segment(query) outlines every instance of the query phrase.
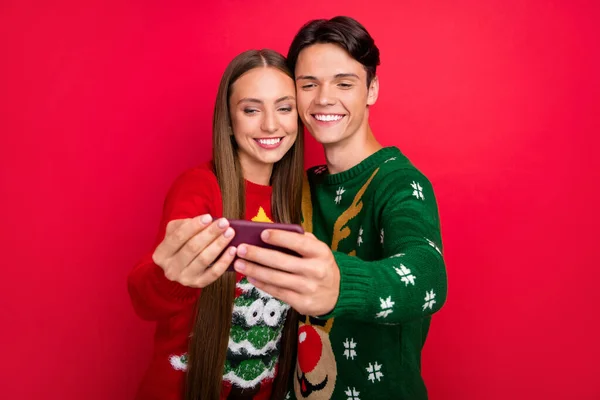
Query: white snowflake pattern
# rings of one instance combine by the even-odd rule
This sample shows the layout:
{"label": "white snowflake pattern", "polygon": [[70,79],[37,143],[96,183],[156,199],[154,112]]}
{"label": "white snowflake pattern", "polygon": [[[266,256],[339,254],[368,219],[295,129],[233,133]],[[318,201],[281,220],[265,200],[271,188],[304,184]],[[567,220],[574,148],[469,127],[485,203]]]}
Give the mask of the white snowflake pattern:
{"label": "white snowflake pattern", "polygon": [[426,238],[425,238],[430,246],[432,247],[441,255],[442,253],[439,247],[432,241]]}
{"label": "white snowflake pattern", "polygon": [[401,277],[401,281],[405,283],[406,287],[410,282],[414,287],[416,278],[412,273],[411,275],[411,270],[402,264],[400,264],[399,268],[394,267],[395,270],[397,274]]}
{"label": "white snowflake pattern", "polygon": [[287,400],[291,399],[291,392],[288,391],[286,395],[285,400]]}
{"label": "white snowflake pattern", "polygon": [[317,175],[319,175],[326,171],[327,169],[327,167],[323,165],[324,166],[321,166],[315,169],[314,173]]}
{"label": "white snowflake pattern", "polygon": [[341,202],[342,198],[342,194],[345,193],[345,189],[343,187],[339,187],[336,192],[335,203],[338,204]]}
{"label": "white snowflake pattern", "polygon": [[392,157],[388,159],[383,163],[386,163],[390,161],[396,160],[396,157]]}
{"label": "white snowflake pattern", "polygon": [[344,348],[345,350],[343,354],[347,359],[351,359],[354,360],[354,357],[358,355],[355,349],[357,343],[355,343],[352,337],[349,341],[347,337],[344,343],[343,342]]}
{"label": "white snowflake pattern", "polygon": [[363,230],[362,225],[359,229],[359,232],[357,241],[357,245],[360,246],[363,242],[362,236],[363,232]]}
{"label": "white snowflake pattern", "polygon": [[350,388],[349,386],[345,392],[345,393],[347,397],[347,400],[360,400],[359,395],[360,393],[354,388]]}
{"label": "white snowflake pattern", "polygon": [[374,384],[375,380],[380,381],[384,375],[381,371],[381,369],[382,365],[381,365],[376,362],[373,366],[370,362],[369,365],[366,369],[369,373],[368,378],[368,380],[371,380]]}
{"label": "white snowflake pattern", "polygon": [[423,311],[427,309],[427,308],[432,309],[433,309],[433,305],[437,302],[436,301],[435,299],[436,295],[433,290],[426,292],[425,300],[425,304],[423,306]]}
{"label": "white snowflake pattern", "polygon": [[381,302],[380,306],[382,310],[381,312],[377,313],[376,317],[379,318],[387,318],[387,316],[393,312],[393,307],[395,303],[391,300],[391,296],[388,296],[386,299],[380,298],[380,302]]}
{"label": "white snowflake pattern", "polygon": [[397,253],[397,254],[390,256],[390,258],[394,258],[401,257],[405,255],[405,253]]}
{"label": "white snowflake pattern", "polygon": [[384,242],[384,231],[382,228],[380,234],[380,239],[382,245]]}
{"label": "white snowflake pattern", "polygon": [[413,181],[411,185],[412,188],[414,189],[412,195],[416,197],[418,199],[424,200],[424,196],[422,190],[423,190],[422,186],[418,183],[414,181]]}

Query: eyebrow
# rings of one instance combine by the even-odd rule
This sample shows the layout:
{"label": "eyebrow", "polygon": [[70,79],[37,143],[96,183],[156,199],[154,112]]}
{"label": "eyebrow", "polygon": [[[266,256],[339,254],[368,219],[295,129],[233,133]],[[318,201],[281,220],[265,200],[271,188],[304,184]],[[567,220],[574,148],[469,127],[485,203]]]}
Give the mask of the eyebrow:
{"label": "eyebrow", "polygon": [[[263,101],[259,99],[253,98],[243,98],[237,102],[239,104],[243,102],[248,102],[252,103],[263,104]],[[285,96],[278,98],[275,102],[275,103],[279,103],[283,101],[290,100],[295,100],[294,96]]]}
{"label": "eyebrow", "polygon": [[[353,73],[339,73],[334,76],[334,79],[347,78],[353,78],[360,79],[358,75]],[[303,75],[296,77],[296,80],[318,80],[315,76],[307,75]]]}

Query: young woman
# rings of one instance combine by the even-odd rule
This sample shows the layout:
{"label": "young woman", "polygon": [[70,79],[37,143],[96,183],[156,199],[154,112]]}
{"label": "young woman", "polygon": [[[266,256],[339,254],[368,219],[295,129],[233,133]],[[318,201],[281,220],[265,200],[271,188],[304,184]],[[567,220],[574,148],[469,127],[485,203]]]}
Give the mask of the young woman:
{"label": "young woman", "polygon": [[136,312],[141,318],[157,322],[153,358],[137,395],[138,400],[284,399],[295,357],[297,338],[297,315],[285,304],[258,290],[242,275],[227,271],[234,258],[236,248],[227,245],[235,234],[226,218],[270,222],[300,223],[303,164],[303,136],[296,109],[294,82],[283,55],[269,50],[243,52],[229,64],[221,80],[214,109],[212,161],[183,173],[174,183],[166,198],[156,248],[131,271],[128,280],[129,293]]}

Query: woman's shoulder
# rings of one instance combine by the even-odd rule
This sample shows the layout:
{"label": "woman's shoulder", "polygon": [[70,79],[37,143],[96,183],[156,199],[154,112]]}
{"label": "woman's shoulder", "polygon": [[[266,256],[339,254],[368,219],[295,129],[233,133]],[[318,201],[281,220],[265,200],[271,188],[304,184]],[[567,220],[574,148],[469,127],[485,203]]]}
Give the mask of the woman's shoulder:
{"label": "woman's shoulder", "polygon": [[190,168],[179,174],[172,184],[167,194],[164,205],[165,213],[169,219],[188,218],[205,213],[209,213],[214,215],[221,214],[220,206],[221,198],[220,189],[215,175],[212,168],[212,163],[208,162]]}
{"label": "woman's shoulder", "polygon": [[196,166],[190,168],[184,171],[176,178],[175,183],[190,183],[217,184],[217,179],[214,170],[212,161],[208,161],[203,163]]}
{"label": "woman's shoulder", "polygon": [[213,164],[211,160],[188,169],[179,174],[171,185],[170,192],[188,192],[190,191],[195,192],[218,191],[219,187],[217,179],[213,169]]}

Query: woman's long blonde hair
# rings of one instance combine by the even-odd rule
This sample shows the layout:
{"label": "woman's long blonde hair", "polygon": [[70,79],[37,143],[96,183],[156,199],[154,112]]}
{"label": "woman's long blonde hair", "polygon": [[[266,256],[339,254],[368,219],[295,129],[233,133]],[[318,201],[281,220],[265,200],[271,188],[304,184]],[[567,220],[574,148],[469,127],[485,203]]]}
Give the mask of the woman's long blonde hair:
{"label": "woman's long blonde hair", "polygon": [[[189,356],[185,395],[186,400],[219,400],[231,324],[236,278],[235,272],[226,272],[221,278],[203,289],[198,301],[192,336],[189,345]],[[287,66],[285,57],[273,50],[251,50],[241,54],[232,60],[223,74],[217,94],[213,120],[213,155],[214,169],[222,194],[223,216],[230,219],[245,219],[245,184],[234,138],[231,134],[231,122],[229,104],[232,86],[241,75],[255,68],[273,67],[293,79],[293,75]],[[300,224],[301,218],[301,199],[303,168],[303,153],[304,145],[302,124],[298,119],[298,135],[294,144],[281,160],[274,165],[271,178],[272,192],[272,215],[276,222]],[[287,314],[282,336],[278,366],[271,399],[278,400],[284,397],[295,361],[296,351],[298,314],[291,308]]]}

